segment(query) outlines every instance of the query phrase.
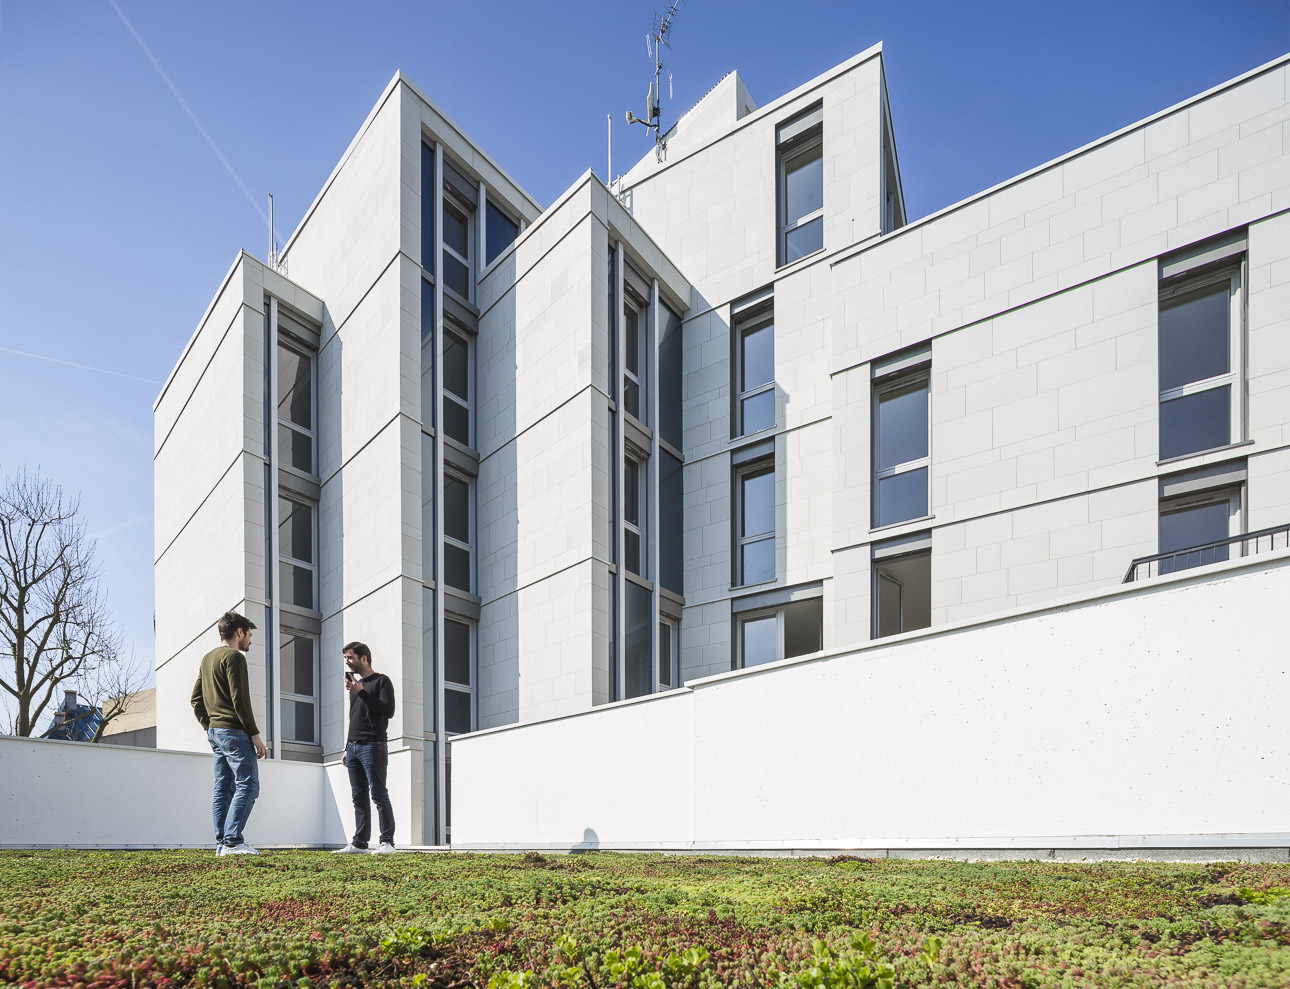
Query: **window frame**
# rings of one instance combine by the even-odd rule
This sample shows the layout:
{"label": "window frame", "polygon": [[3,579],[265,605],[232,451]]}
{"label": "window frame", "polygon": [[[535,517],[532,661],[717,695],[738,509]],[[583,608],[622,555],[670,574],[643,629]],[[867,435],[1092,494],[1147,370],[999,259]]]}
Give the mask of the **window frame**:
{"label": "window frame", "polygon": [[[1216,268],[1193,275],[1185,274],[1160,282],[1157,305],[1157,355],[1161,344],[1160,315],[1168,309],[1174,308],[1187,296],[1204,293],[1206,289],[1226,283],[1228,287],[1228,371],[1220,374],[1159,390],[1157,412],[1158,459],[1166,461],[1195,456],[1241,442],[1246,434],[1245,397],[1245,302],[1244,255],[1223,260]],[[1160,413],[1167,402],[1225,387],[1229,387],[1229,429],[1226,441],[1218,446],[1165,455],[1159,448],[1163,418]]]}
{"label": "window frame", "polygon": [[[277,576],[275,605],[313,612],[319,612],[319,569],[318,565],[319,545],[319,530],[318,505],[293,491],[287,492],[280,488],[277,496],[279,500],[278,513],[277,553],[279,572]],[[282,545],[282,527],[284,523],[281,503],[283,501],[310,509],[310,523],[311,554],[315,559],[311,562],[301,560],[286,553]],[[309,570],[311,574],[311,603],[307,606],[286,600],[282,593],[281,569],[284,564]]]}
{"label": "window frame", "polygon": [[[931,627],[931,573],[932,551],[930,531],[895,540],[887,544],[877,544],[871,548],[871,584],[870,593],[871,615],[870,638],[875,640]],[[887,565],[900,562],[908,562],[916,559],[926,559],[927,567],[929,615],[927,625],[914,628],[906,628],[904,604],[904,584],[884,572]],[[880,605],[879,582],[885,578],[901,588],[901,627],[898,631],[882,633],[880,629],[881,610]],[[902,549],[902,545],[909,547]]]}
{"label": "window frame", "polygon": [[[314,633],[296,629],[285,623],[279,630],[279,641],[277,650],[279,694],[279,704],[289,701],[295,701],[312,704],[313,710],[313,741],[306,741],[296,738],[288,738],[282,730],[280,741],[303,745],[321,746],[320,729],[320,636]],[[310,640],[313,644],[313,675],[314,693],[310,695],[294,692],[289,692],[282,688],[282,667],[285,651],[282,647],[287,638],[301,638]],[[280,714],[279,723],[283,721]]]}
{"label": "window frame", "polygon": [[[930,359],[873,378],[871,415],[872,419],[871,442],[872,477],[871,500],[871,529],[885,528],[927,518],[931,513],[931,456],[932,450],[931,375]],[[924,456],[881,468],[881,411],[884,398],[915,390],[924,390],[926,398],[926,415],[927,423],[926,452]],[[897,520],[881,521],[880,481],[926,468],[927,478],[925,508],[922,514],[912,515]]]}
{"label": "window frame", "polygon": [[[306,361],[309,369],[310,393],[310,411],[311,427],[306,429],[293,421],[282,417],[281,412],[283,397],[279,385],[275,383],[277,424],[280,431],[284,428],[307,437],[310,445],[310,468],[306,470],[284,462],[279,454],[279,468],[285,467],[292,471],[311,476],[317,476],[319,467],[319,457],[317,427],[318,421],[317,354],[313,349],[285,333],[279,328],[277,346],[280,351],[284,349]],[[280,452],[282,447],[281,436],[279,431],[278,447]],[[280,356],[277,367],[281,366]]]}
{"label": "window frame", "polygon": [[[737,313],[734,318],[735,340],[734,378],[732,384],[732,392],[735,396],[735,407],[734,414],[735,428],[734,437],[739,438],[753,436],[775,429],[779,423],[774,395],[776,391],[775,362],[775,323],[773,305],[760,305],[744,313]],[[743,385],[746,361],[745,342],[749,335],[763,331],[769,331],[771,344],[770,355],[771,374],[768,381],[745,389]],[[747,430],[745,422],[745,402],[768,392],[772,393],[772,412],[770,424],[751,432]]]}
{"label": "window frame", "polygon": [[[443,723],[445,737],[452,737],[478,730],[478,667],[477,663],[478,647],[478,622],[453,612],[445,612],[444,674],[443,685],[445,697],[449,691],[468,695],[470,704],[470,727],[467,732],[450,731],[447,724],[446,699]],[[468,666],[471,683],[467,685],[448,679],[447,672],[446,642],[447,638],[446,627],[450,621],[466,626],[468,630]]]}
{"label": "window frame", "polygon": [[[444,401],[453,403],[465,409],[467,418],[466,441],[448,433],[446,413],[440,429],[445,438],[471,449],[475,449],[475,416],[474,397],[476,390],[476,361],[475,334],[445,315],[442,334],[443,342],[446,347],[450,336],[465,346],[466,355],[467,397],[460,396],[449,387],[445,373],[442,388]],[[446,370],[446,361],[441,351],[439,358]]]}
{"label": "window frame", "polygon": [[448,580],[446,563],[441,580],[444,587],[474,595],[476,584],[474,544],[475,538],[474,526],[475,522],[475,478],[463,472],[453,469],[446,464],[443,471],[443,481],[442,490],[446,491],[449,478],[466,485],[466,531],[469,542],[465,543],[449,534],[446,518],[447,499],[445,494],[445,518],[442,537],[446,546],[451,546],[465,551],[468,556],[468,588],[460,588]]}
{"label": "window frame", "polygon": [[445,212],[451,208],[464,215],[467,238],[467,257],[462,257],[448,242],[441,232],[439,239],[441,250],[465,266],[467,274],[467,295],[463,297],[449,284],[446,267],[441,260],[437,277],[443,279],[443,289],[473,305],[475,296],[476,270],[472,260],[478,252],[476,228],[476,208],[456,192],[449,180],[445,177],[443,184],[443,208]]}
{"label": "window frame", "polygon": [[[624,412],[642,425],[648,425],[648,421],[649,323],[650,307],[648,301],[638,301],[633,294],[625,289],[623,303],[623,398]],[[636,411],[632,411],[629,404],[628,382],[634,386],[636,394]],[[635,354],[630,353],[630,338],[633,330],[636,337]],[[634,356],[637,371],[630,370],[629,363]]]}
{"label": "window frame", "polygon": [[772,504],[773,527],[766,532],[748,534],[744,532],[744,481],[770,474],[772,481],[772,492],[776,489],[776,469],[773,455],[740,464],[734,468],[735,482],[732,509],[735,554],[733,571],[734,587],[749,587],[772,582],[778,578],[778,562],[776,558],[771,577],[750,582],[745,580],[743,551],[746,546],[769,540],[772,544],[772,560],[777,554],[777,513],[778,501],[777,496]]}
{"label": "window frame", "polygon": [[[823,595],[816,594],[779,604],[737,613],[734,617],[734,651],[732,657],[732,670],[751,669],[788,659],[803,659],[824,653],[824,632]],[[787,612],[794,607],[818,602],[820,606],[820,650],[787,658],[785,643],[786,638]],[[749,622],[763,620],[773,616],[776,620],[776,651],[775,658],[751,667],[747,666],[744,645],[744,628]]]}
{"label": "window frame", "polygon": [[[782,124],[777,130],[776,157],[776,189],[777,267],[784,267],[814,255],[824,250],[823,218],[825,214],[823,166],[823,104],[816,104]],[[796,218],[788,218],[788,177],[791,163],[817,153],[821,163],[820,208]],[[821,220],[820,247],[789,260],[788,243],[791,234],[817,220]]]}
{"label": "window frame", "polygon": [[[656,647],[655,693],[675,689],[681,686],[680,677],[679,648],[680,630],[681,622],[676,618],[664,612],[659,612]],[[662,675],[664,666],[662,652],[666,641],[669,652],[667,667],[669,680],[665,681]]]}
{"label": "window frame", "polygon": [[[1246,518],[1246,485],[1244,481],[1180,495],[1163,497],[1159,500],[1157,514],[1157,553],[1183,553],[1187,547],[1176,550],[1162,550],[1160,540],[1160,526],[1165,516],[1211,505],[1226,505],[1228,509],[1227,522],[1227,537],[1239,536],[1247,531]],[[1228,546],[1228,560],[1248,555],[1243,542],[1235,542]],[[1206,561],[1172,567],[1167,571],[1158,565],[1156,577],[1204,565]],[[1226,562],[1217,560],[1207,562]]]}
{"label": "window frame", "polygon": [[[623,460],[624,497],[623,502],[624,554],[623,569],[645,580],[650,580],[648,562],[648,491],[649,459],[635,455],[634,448],[626,453]],[[635,467],[635,505],[637,522],[631,522],[627,513],[630,492],[629,467]],[[628,561],[627,535],[634,535],[637,539],[638,569],[633,569]]]}

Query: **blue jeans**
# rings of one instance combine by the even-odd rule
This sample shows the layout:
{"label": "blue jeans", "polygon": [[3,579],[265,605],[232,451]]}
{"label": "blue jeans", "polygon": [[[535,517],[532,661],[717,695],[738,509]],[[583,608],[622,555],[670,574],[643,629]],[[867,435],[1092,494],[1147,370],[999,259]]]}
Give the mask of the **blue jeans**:
{"label": "blue jeans", "polygon": [[367,848],[371,833],[369,792],[378,809],[381,843],[393,844],[395,825],[393,811],[386,784],[388,755],[386,742],[358,743],[350,741],[346,746],[346,759],[355,814],[356,825],[351,844],[358,848]]}
{"label": "blue jeans", "polygon": [[260,790],[257,758],[250,736],[241,729],[209,728],[207,734],[214,756],[214,787],[212,803],[212,813],[216,843],[231,847],[244,843],[243,831]]}

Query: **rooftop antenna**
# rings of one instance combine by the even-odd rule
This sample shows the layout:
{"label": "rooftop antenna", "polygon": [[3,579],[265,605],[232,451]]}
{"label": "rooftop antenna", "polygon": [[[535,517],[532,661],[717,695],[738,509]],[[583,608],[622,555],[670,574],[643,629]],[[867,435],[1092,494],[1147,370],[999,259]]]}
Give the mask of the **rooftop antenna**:
{"label": "rooftop antenna", "polygon": [[269,214],[269,242],[268,265],[271,269],[285,275],[286,271],[286,263],[278,255],[278,245],[275,238],[274,209],[273,195],[269,192],[268,196]]}
{"label": "rooftop antenna", "polygon": [[[642,118],[627,110],[626,117],[628,124],[639,123],[654,133],[656,145],[656,160],[662,161],[666,146],[661,125],[660,105],[661,101],[661,76],[665,68],[662,59],[662,48],[670,48],[669,36],[672,24],[682,0],[674,0],[664,16],[655,14],[653,28],[646,36],[647,54],[654,64],[654,79],[647,92],[646,116]],[[669,99],[671,96],[671,74],[669,70]]]}

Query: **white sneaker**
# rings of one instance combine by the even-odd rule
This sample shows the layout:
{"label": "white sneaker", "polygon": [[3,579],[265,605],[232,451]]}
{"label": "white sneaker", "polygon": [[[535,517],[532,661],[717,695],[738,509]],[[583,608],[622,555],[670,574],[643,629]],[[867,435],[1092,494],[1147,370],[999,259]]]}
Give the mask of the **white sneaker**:
{"label": "white sneaker", "polygon": [[225,855],[259,855],[260,851],[246,842],[233,846],[222,846],[220,854]]}
{"label": "white sneaker", "polygon": [[397,851],[392,843],[381,843],[373,852],[377,854],[391,854]]}
{"label": "white sneaker", "polygon": [[357,847],[351,843],[347,843],[344,847],[333,851],[332,854],[366,854],[370,851],[365,848],[361,848]]}

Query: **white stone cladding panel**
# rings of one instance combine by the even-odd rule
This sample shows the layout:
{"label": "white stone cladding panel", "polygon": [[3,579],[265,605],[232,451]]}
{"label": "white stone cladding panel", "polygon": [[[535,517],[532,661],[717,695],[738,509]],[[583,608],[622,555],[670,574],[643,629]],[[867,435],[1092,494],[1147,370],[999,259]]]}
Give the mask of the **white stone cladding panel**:
{"label": "white stone cladding panel", "polygon": [[414,467],[419,428],[397,417],[374,435],[340,470],[326,479],[322,487],[320,505],[321,611],[329,615],[406,573],[420,578],[420,484]]}
{"label": "white stone cladding panel", "polygon": [[833,396],[828,356],[832,341],[830,331],[832,314],[830,273],[825,265],[817,265],[792,273],[776,282],[774,302],[774,379],[776,383],[776,422],[786,428],[791,429],[830,416]]}
{"label": "white stone cladding panel", "polygon": [[707,604],[687,606],[683,612],[681,653],[683,682],[730,671],[732,662],[732,613],[729,599],[721,599]]}
{"label": "white stone cladding panel", "polygon": [[[872,470],[870,452],[871,406],[872,385],[869,366],[851,369],[833,377],[833,413],[831,421],[833,441],[832,514],[833,528],[833,547],[841,548],[869,541],[871,520],[871,488]],[[840,597],[846,592],[837,588],[834,593]]]}
{"label": "white stone cladding panel", "polygon": [[683,371],[682,419],[684,447],[688,460],[707,457],[725,449],[730,442],[732,429],[731,414],[731,341],[728,309],[705,311],[684,324],[682,363]]}
{"label": "white stone cladding panel", "polygon": [[[833,353],[834,367],[847,367],[1075,285],[1142,262],[1268,214],[1283,197],[1290,198],[1290,153],[1285,144],[1285,121],[1290,118],[1286,65],[1282,64],[1131,131],[1020,178],[944,214],[899,231],[833,266],[837,280]],[[929,289],[920,295],[897,291],[897,270],[921,261]]]}
{"label": "white stone cladding panel", "polygon": [[865,545],[836,550],[833,555],[833,577],[826,585],[826,628],[831,637],[825,648],[841,648],[869,641],[872,629],[872,581],[871,546]]}
{"label": "white stone cladding panel", "polygon": [[784,563],[778,569],[782,584],[793,584],[822,579],[832,573],[830,551],[834,534],[832,521],[833,431],[829,420],[825,419],[782,434],[777,444],[782,450],[782,456],[777,456],[777,465],[784,465],[777,473],[777,501],[781,501],[778,491],[782,491],[782,503],[777,508],[777,556]]}
{"label": "white stone cladding panel", "polygon": [[[1246,502],[1247,506],[1247,531],[1253,531],[1290,524],[1290,446],[1284,446],[1271,452],[1250,456],[1247,465],[1248,473]],[[1278,536],[1275,541],[1277,546],[1281,545],[1286,536]],[[1268,549],[1268,540],[1261,542],[1261,548]]]}
{"label": "white stone cladding panel", "polygon": [[[291,279],[327,300],[332,326],[343,326],[374,285],[399,256],[402,236],[402,132],[400,87],[394,87],[343,156],[340,164],[283,251]],[[390,369],[397,374],[397,363]]]}
{"label": "white stone cladding panel", "polygon": [[1248,435],[1259,447],[1274,447],[1290,443],[1290,216],[1282,214],[1251,225],[1249,230],[1247,308],[1249,428]]}
{"label": "white stone cladding panel", "polygon": [[[687,461],[683,468],[684,551],[686,600],[690,603],[706,601],[729,593],[732,579],[731,547],[733,536],[731,495],[733,479],[730,454],[720,454],[697,461]],[[781,486],[777,478],[777,504]],[[777,525],[780,520],[777,506]],[[777,551],[777,559],[783,559]]]}

